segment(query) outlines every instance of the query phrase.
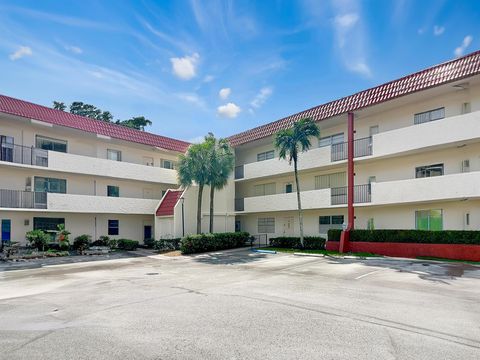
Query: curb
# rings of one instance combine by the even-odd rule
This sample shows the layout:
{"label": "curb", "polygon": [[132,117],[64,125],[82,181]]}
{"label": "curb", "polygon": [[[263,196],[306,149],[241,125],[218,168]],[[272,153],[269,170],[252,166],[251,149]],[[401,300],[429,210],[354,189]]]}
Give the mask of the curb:
{"label": "curb", "polygon": [[277,254],[277,252],[272,250],[265,250],[253,249],[250,251],[260,253],[273,254]]}

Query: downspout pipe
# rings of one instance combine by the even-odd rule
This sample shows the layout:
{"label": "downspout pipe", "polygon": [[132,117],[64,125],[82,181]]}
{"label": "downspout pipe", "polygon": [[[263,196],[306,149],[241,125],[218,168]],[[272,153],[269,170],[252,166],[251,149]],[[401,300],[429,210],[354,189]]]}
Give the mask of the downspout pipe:
{"label": "downspout pipe", "polygon": [[339,249],[339,253],[348,252],[349,246],[350,234],[354,227],[355,214],[354,213],[354,175],[355,177],[354,168],[354,136],[355,132],[354,125],[354,115],[351,111],[348,114],[348,136],[347,143],[348,149],[347,156],[347,195],[348,221],[346,229],[342,230]]}

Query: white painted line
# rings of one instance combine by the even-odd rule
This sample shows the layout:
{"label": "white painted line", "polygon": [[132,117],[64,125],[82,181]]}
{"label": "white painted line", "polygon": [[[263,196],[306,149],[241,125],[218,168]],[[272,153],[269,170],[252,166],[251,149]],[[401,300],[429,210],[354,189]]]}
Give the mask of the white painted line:
{"label": "white painted line", "polygon": [[376,273],[383,271],[385,270],[383,269],[378,269],[380,270],[376,270],[362,275],[355,278],[355,280],[361,279],[362,278],[373,274]]}

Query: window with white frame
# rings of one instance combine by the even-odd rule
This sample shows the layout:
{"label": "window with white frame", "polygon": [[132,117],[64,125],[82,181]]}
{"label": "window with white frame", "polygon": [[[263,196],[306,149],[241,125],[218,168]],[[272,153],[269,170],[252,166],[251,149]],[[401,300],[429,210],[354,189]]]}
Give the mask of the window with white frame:
{"label": "window with white frame", "polygon": [[346,186],[346,172],[337,172],[339,173],[334,173],[316,176],[315,177],[315,189],[324,189],[331,188],[342,187]]}
{"label": "window with white frame", "polygon": [[263,184],[255,185],[254,188],[254,196],[260,196],[271,195],[276,194],[276,184],[274,183],[266,183],[268,184]]}
{"label": "window with white frame", "polygon": [[115,161],[122,161],[121,151],[112,149],[107,149],[107,159]]}
{"label": "window with white frame", "polygon": [[257,161],[262,161],[272,159],[274,158],[274,150],[269,150],[271,151],[262,152],[257,154]]}
{"label": "window with white frame", "polygon": [[344,215],[325,215],[319,217],[319,233],[321,234],[325,234],[331,229],[341,229],[344,222]]}
{"label": "window with white frame", "polygon": [[445,109],[446,108],[443,107],[439,108],[423,112],[415,114],[414,115],[414,124],[420,124],[445,118]]}
{"label": "window with white frame", "polygon": [[275,233],[275,218],[271,217],[268,217],[264,218],[258,218],[258,233]]}
{"label": "window with white frame", "polygon": [[67,153],[67,141],[47,137],[38,135],[36,135],[36,147],[41,149]]}
{"label": "window with white frame", "polygon": [[329,146],[330,145],[342,143],[344,142],[344,133],[340,133],[336,134],[320,138],[319,141],[319,147]]}
{"label": "window with white frame", "polygon": [[429,165],[417,167],[416,166],[415,173],[416,178],[421,178],[439,176],[444,175],[444,164],[435,164],[433,165]]}
{"label": "window with white frame", "polygon": [[438,231],[443,230],[443,209],[433,209],[431,210],[420,210],[415,212],[416,226],[416,230],[434,230]]}
{"label": "window with white frame", "polygon": [[175,162],[171,160],[163,159],[161,161],[161,167],[163,168],[170,169],[174,169],[175,167]]}

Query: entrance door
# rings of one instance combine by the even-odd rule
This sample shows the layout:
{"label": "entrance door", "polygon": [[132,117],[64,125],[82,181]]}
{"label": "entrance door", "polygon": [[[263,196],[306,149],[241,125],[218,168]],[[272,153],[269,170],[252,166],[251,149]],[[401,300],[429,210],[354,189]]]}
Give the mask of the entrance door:
{"label": "entrance door", "polygon": [[283,223],[283,234],[286,236],[292,236],[294,231],[294,218],[292,217],[285,217]]}
{"label": "entrance door", "polygon": [[11,220],[9,219],[2,219],[1,222],[1,239],[2,243],[7,243],[11,241]]}
{"label": "entrance door", "polygon": [[144,225],[144,240],[147,239],[152,239],[152,226],[150,225]]}

